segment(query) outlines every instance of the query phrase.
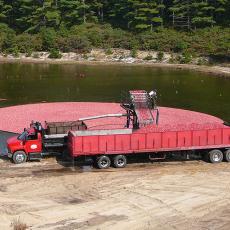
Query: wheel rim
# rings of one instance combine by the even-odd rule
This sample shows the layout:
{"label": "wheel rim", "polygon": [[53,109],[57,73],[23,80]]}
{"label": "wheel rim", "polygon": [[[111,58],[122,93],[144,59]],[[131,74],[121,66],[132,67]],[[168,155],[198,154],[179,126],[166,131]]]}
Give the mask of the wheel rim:
{"label": "wheel rim", "polygon": [[221,159],[221,154],[220,153],[216,153],[213,155],[213,159],[215,162],[219,162]]}
{"label": "wheel rim", "polygon": [[21,163],[24,162],[25,158],[24,154],[17,154],[15,158],[17,162]]}
{"label": "wheel rim", "polygon": [[121,167],[124,166],[125,162],[126,161],[122,158],[119,158],[117,161],[117,165]]}
{"label": "wheel rim", "polygon": [[108,163],[109,164],[108,160],[104,159],[101,161],[101,165],[103,168],[108,167]]}

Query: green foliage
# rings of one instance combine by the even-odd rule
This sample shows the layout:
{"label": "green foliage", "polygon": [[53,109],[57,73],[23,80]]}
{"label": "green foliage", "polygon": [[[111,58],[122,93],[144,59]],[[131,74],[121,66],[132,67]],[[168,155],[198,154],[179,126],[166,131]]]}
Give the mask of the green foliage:
{"label": "green foliage", "polygon": [[12,48],[11,51],[12,55],[16,58],[20,57],[19,56],[19,51],[17,47],[18,46],[16,46]]}
{"label": "green foliage", "polygon": [[7,39],[7,35],[8,33],[12,33],[13,31],[10,29],[9,28],[6,24],[0,23],[0,52],[3,52],[6,47],[5,48],[6,43],[5,45],[5,40]]}
{"label": "green foliage", "polygon": [[148,55],[142,60],[148,61],[153,60],[153,56],[152,55]]}
{"label": "green foliage", "polygon": [[19,52],[24,53],[30,53],[34,51],[40,51],[42,48],[42,42],[41,38],[35,35],[31,35],[27,33],[25,33],[18,35],[16,38],[16,42]]}
{"label": "green foliage", "polygon": [[229,1],[225,0],[209,1],[198,0],[200,1],[194,0],[185,1],[181,0],[173,0],[173,4],[169,7],[169,11],[174,15],[174,26],[186,26],[189,28],[202,28],[212,26],[218,23],[223,24],[228,21],[227,17],[228,19],[227,15],[229,15]]}
{"label": "green foliage", "polygon": [[88,7],[84,4],[82,3],[85,1],[67,0],[60,0],[60,4],[59,6],[61,13],[61,17],[65,24],[65,25],[70,27],[76,23],[80,23],[85,22],[85,13],[84,13],[87,8]]}
{"label": "green foliage", "polygon": [[39,1],[29,0],[0,0],[0,22],[6,23],[18,32],[28,32],[37,33],[44,27],[50,27],[58,29],[62,26],[69,28],[75,25],[81,25],[87,23],[109,23],[113,25],[117,28],[121,28],[131,30],[136,32],[151,31],[155,31],[160,26],[169,25],[173,25],[172,14],[182,22],[187,21],[189,27],[194,28],[201,28],[216,25],[229,25],[230,4],[228,0],[205,1],[201,0],[174,0],[170,1],[156,0],[96,0],[43,0]]}
{"label": "green foliage", "polygon": [[101,25],[89,23],[85,23],[85,24],[78,26],[73,26],[70,30],[70,34],[75,34],[81,37],[85,37],[90,42],[93,47],[108,48],[108,47],[119,48],[125,48],[129,49],[134,42],[136,40],[129,33],[124,31],[120,29],[113,29],[110,24],[105,24]]}
{"label": "green foliage", "polygon": [[85,53],[90,51],[91,49],[91,44],[88,39],[88,38],[84,36],[74,35],[70,35],[64,38],[62,37],[58,37],[57,40],[57,45],[59,49],[63,52],[68,52],[73,51],[71,52]]}
{"label": "green foliage", "polygon": [[173,53],[172,53],[169,60],[169,63],[173,64],[177,63],[177,59],[174,55]]}
{"label": "green foliage", "polygon": [[16,45],[16,35],[14,31],[10,30],[8,31],[6,32],[8,33],[3,33],[2,36],[2,45],[1,49],[2,51],[6,51],[8,53],[13,53],[15,49]]}
{"label": "green foliage", "polygon": [[140,41],[141,49],[147,50],[166,51],[164,52],[177,51],[182,51],[183,46],[186,42],[187,38],[186,33],[182,32],[178,32],[174,30],[170,29],[163,29],[150,33],[145,33],[140,35],[139,37]]}
{"label": "green foliage", "polygon": [[13,8],[12,5],[11,1],[8,1],[0,0],[0,22],[7,23],[9,23],[10,14],[11,14]]}
{"label": "green foliage", "polygon": [[193,32],[190,36],[190,42],[192,49],[196,51],[196,53],[203,55],[212,55],[216,56],[221,55],[228,57],[230,56],[230,28],[222,29],[224,28],[218,27],[214,27],[212,28],[200,29]]}
{"label": "green foliage", "polygon": [[179,55],[179,62],[182,64],[187,64],[191,62],[192,61],[192,57],[191,53],[187,52],[189,51],[184,51],[180,57]]}
{"label": "green foliage", "polygon": [[121,25],[121,27],[131,29],[138,32],[147,30],[152,31],[154,27],[157,27],[163,23],[162,16],[162,10],[165,6],[164,7],[163,1],[155,0],[150,1],[148,0],[116,0],[111,1],[111,6],[110,3],[108,7],[109,9],[109,13],[108,17],[112,19],[112,23],[116,24],[118,21]]}
{"label": "green foliage", "polygon": [[112,49],[110,48],[109,48],[105,50],[105,54],[108,55],[112,55],[113,53]]}
{"label": "green foliage", "polygon": [[181,52],[188,48],[188,45],[185,41],[181,40],[177,40],[175,43],[175,47],[174,45],[173,51],[177,53]]}
{"label": "green foliage", "polygon": [[156,58],[158,62],[159,60],[161,62],[162,61],[164,57],[164,53],[161,51],[157,53],[157,58]]}
{"label": "green foliage", "polygon": [[57,35],[56,31],[52,28],[42,28],[40,33],[39,34],[41,38],[42,42],[42,49],[45,50],[49,51],[50,50],[56,47],[56,41]]}
{"label": "green foliage", "polygon": [[31,57],[32,53],[32,52],[33,51],[28,49],[26,53],[26,57]]}
{"label": "green foliage", "polygon": [[133,48],[130,52],[130,56],[134,58],[136,58],[138,54],[137,51],[137,49]]}
{"label": "green foliage", "polygon": [[[200,55],[222,56],[229,57],[230,53],[229,27],[230,21],[230,1],[224,0],[209,1],[195,0],[186,1],[178,0],[169,1],[157,0],[59,0],[44,0],[40,1],[26,0],[0,0],[0,52],[10,53],[14,53],[14,50],[28,54],[34,51],[50,51],[53,49],[57,49],[63,52],[87,52],[93,47],[106,49],[113,48],[122,48],[132,50],[138,49],[182,53],[186,51]],[[177,25],[181,20],[185,25]],[[173,25],[175,29],[170,29]]]}
{"label": "green foliage", "polygon": [[59,51],[59,50],[52,48],[50,51],[50,53],[48,57],[52,59],[60,59],[62,56]]}
{"label": "green foliage", "polygon": [[9,26],[8,25],[4,23],[0,23],[0,31],[1,35],[3,33],[7,34],[5,33],[13,32],[13,30],[9,28]]}
{"label": "green foliage", "polygon": [[207,65],[208,63],[208,61],[207,60],[203,58],[199,58],[197,62],[198,65]]}

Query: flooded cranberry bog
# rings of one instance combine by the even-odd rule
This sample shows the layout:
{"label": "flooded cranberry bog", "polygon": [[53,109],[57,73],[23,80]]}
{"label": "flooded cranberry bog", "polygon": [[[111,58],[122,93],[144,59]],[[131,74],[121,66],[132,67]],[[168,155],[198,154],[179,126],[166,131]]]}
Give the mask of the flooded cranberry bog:
{"label": "flooded cranberry bog", "polygon": [[[188,160],[184,159],[158,161],[153,163],[144,161],[130,163],[127,168],[121,169],[110,168],[100,171],[89,166],[63,160],[59,158],[47,158],[39,162],[31,162],[20,165],[11,164],[4,156],[0,161],[0,201],[1,229],[12,229],[16,219],[31,229],[175,229],[229,229],[230,223],[229,217],[230,213],[230,167],[229,163],[223,162],[217,165],[209,164],[199,159]],[[56,121],[76,118],[74,112],[78,110],[78,116],[88,116],[100,114],[107,112],[120,112],[120,106],[114,102],[120,102],[124,92],[133,89],[144,89],[148,90],[157,89],[158,93],[158,104],[162,106],[173,107],[211,114],[229,122],[230,112],[230,79],[212,76],[191,71],[163,69],[159,68],[124,66],[110,66],[27,64],[0,64],[0,83],[1,129],[8,132],[1,132],[1,144],[14,132],[22,131],[28,120],[33,119],[44,120],[47,114]],[[86,102],[113,102],[112,106],[108,109],[110,104],[100,107],[93,103],[81,103]],[[57,106],[53,112],[52,107],[46,107],[46,102],[51,102]],[[123,118],[116,121],[116,125],[123,125]],[[190,119],[182,116],[181,120]],[[54,102],[64,102],[63,105]],[[193,119],[200,120],[194,115]]]}
{"label": "flooded cranberry bog", "polygon": [[101,65],[47,64],[30,64],[6,63],[0,65],[0,107],[5,107],[11,105],[16,105],[45,102],[72,102],[76,101],[87,102],[120,102],[124,92],[134,89],[144,89],[148,91],[156,89],[158,93],[158,104],[162,106],[186,109],[210,114],[219,117],[224,120],[229,119],[230,115],[229,106],[230,108],[230,78],[216,77],[212,75],[186,70],[177,70],[173,69],[136,66]]}

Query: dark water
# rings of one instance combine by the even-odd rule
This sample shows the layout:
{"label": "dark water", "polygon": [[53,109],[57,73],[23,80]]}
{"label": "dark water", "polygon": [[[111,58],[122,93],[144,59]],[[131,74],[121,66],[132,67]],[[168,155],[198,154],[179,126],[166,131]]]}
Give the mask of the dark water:
{"label": "dark water", "polygon": [[216,77],[201,73],[185,70],[174,70],[161,68],[125,66],[98,66],[65,64],[61,65],[53,64],[0,64],[0,98],[7,99],[6,101],[0,101],[0,107],[12,105],[48,101],[48,102],[61,101],[97,101],[120,102],[122,91],[126,91],[132,89],[147,89],[145,90],[157,89],[159,98],[158,104],[163,106],[183,108],[208,113],[230,121],[230,78]]}

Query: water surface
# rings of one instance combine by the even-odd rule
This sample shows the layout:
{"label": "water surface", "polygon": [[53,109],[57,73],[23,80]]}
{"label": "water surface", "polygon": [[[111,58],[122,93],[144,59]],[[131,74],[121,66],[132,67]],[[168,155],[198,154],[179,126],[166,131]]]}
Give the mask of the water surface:
{"label": "water surface", "polygon": [[120,102],[122,93],[131,89],[147,89],[145,90],[157,89],[158,93],[158,104],[163,106],[183,108],[208,113],[230,121],[230,78],[216,77],[209,75],[188,70],[179,70],[150,67],[133,66],[99,65],[57,64],[31,64],[6,63],[0,64],[0,107],[22,104],[44,102],[73,101],[95,101]]}

